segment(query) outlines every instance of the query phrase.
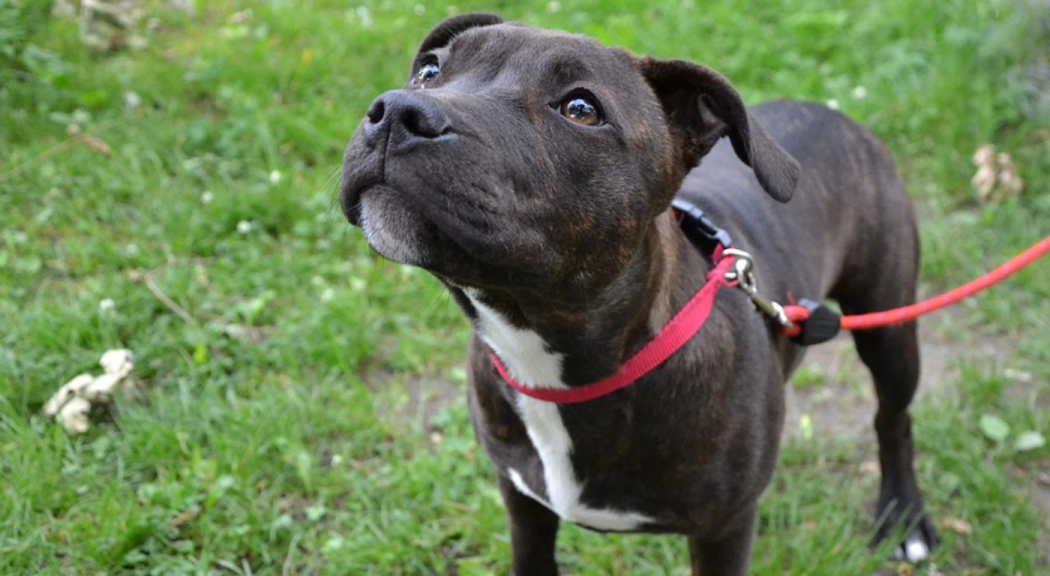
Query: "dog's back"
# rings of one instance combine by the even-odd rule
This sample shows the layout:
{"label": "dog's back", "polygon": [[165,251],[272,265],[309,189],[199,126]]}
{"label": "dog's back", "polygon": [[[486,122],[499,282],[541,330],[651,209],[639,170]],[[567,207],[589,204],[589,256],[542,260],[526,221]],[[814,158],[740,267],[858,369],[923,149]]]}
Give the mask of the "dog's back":
{"label": "dog's back", "polygon": [[781,302],[788,296],[815,299],[830,298],[851,303],[855,292],[870,291],[887,282],[914,286],[918,261],[918,236],[913,210],[889,152],[871,133],[842,114],[817,104],[778,100],[754,107],[750,112],[779,144],[799,161],[803,172],[794,198],[785,204],[771,200],[761,189],[751,170],[738,159],[727,139],[720,142],[684,182],[679,195],[702,207],[719,225],[727,228],[737,246],[755,256],[760,289],[765,296]]}

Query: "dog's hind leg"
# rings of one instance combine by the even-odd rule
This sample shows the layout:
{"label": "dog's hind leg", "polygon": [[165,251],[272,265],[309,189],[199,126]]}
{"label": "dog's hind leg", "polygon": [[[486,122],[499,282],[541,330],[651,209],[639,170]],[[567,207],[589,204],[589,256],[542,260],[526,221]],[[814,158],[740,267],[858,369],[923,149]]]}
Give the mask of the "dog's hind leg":
{"label": "dog's hind leg", "polygon": [[[878,408],[874,423],[878,441],[881,470],[881,483],[876,512],[877,530],[872,544],[877,545],[887,538],[903,533],[905,538],[893,556],[912,562],[925,560],[938,541],[933,525],[925,513],[913,466],[914,449],[908,408],[919,382],[920,360],[916,323],[902,325],[854,332],[853,336],[859,355],[871,372],[878,398]],[[863,292],[853,290],[852,295],[863,294],[858,298],[839,300],[846,314],[864,313],[892,308],[914,302],[915,290],[914,275],[905,272],[906,282],[882,282],[878,290]]]}
{"label": "dog's hind leg", "polygon": [[693,576],[745,576],[748,571],[752,541],[757,517],[757,511],[753,508],[739,516],[740,520],[734,527],[715,541],[689,537],[689,549]]}
{"label": "dog's hind leg", "polygon": [[555,546],[559,520],[558,516],[537,501],[521,493],[508,478],[501,474],[499,478],[499,486],[508,516],[512,541],[513,561],[512,576],[557,576],[558,572],[555,556]]}

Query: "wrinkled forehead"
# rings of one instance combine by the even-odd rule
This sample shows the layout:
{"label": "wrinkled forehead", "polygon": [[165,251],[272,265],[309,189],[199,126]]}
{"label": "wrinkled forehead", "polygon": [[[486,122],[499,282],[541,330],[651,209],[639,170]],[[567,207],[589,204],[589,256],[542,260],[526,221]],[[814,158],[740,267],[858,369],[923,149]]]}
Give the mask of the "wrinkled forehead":
{"label": "wrinkled forehead", "polygon": [[464,60],[469,61],[470,72],[490,80],[498,78],[504,74],[513,74],[518,81],[525,79],[563,84],[578,82],[614,83],[626,76],[636,77],[638,73],[629,54],[622,50],[608,48],[590,37],[508,23],[471,29],[457,36],[447,48],[449,63],[459,72],[464,72]]}

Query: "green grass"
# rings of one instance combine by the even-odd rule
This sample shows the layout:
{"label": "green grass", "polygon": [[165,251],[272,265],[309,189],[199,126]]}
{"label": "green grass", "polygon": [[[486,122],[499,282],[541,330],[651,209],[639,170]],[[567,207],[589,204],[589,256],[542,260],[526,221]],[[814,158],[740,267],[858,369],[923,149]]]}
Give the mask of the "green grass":
{"label": "green grass", "polygon": [[[830,100],[880,135],[892,149],[923,212],[924,284],[930,293],[969,279],[1046,235],[1050,218],[1050,111],[1039,108],[1038,58],[1045,56],[1050,15],[1034,1],[791,0],[741,9],[739,2],[564,1],[527,7],[509,2],[426,3],[372,2],[204,1],[193,19],[149,2],[147,15],[159,19],[144,50],[92,56],[81,49],[74,20],[53,20],[30,40],[19,68],[0,73],[0,548],[0,574],[486,574],[508,572],[507,534],[492,471],[472,438],[461,399],[441,403],[434,416],[406,393],[408,383],[441,380],[461,388],[466,325],[435,280],[377,259],[343,220],[334,200],[341,151],[372,97],[402,83],[416,46],[428,29],[450,13],[484,9],[533,24],[587,33],[641,53],[701,60],[727,75],[750,103],[776,97]],[[1050,435],[1050,263],[1044,262],[952,314],[953,331],[937,337],[978,349],[985,339],[1008,343],[996,355],[975,352],[951,387],[955,393],[915,409],[919,475],[933,517],[970,522],[970,536],[946,530],[934,561],[944,574],[1047,574],[1045,515],[1032,503],[1040,475],[1050,474],[1050,449],[1017,452],[1010,442],[1024,430]],[[753,574],[865,574],[888,567],[867,550],[876,480],[856,470],[874,455],[871,442],[849,443],[818,438],[786,445],[780,469],[762,503]],[[97,369],[98,355],[111,346],[135,350],[141,397],[122,401],[85,436],[71,438],[39,413],[44,400],[74,374]],[[668,537],[605,536],[566,526],[558,540],[568,574],[686,574],[682,541]],[[1011,152],[1029,186],[1024,196],[997,206],[976,205],[969,188],[971,153],[985,141]],[[978,424],[984,413],[1007,421],[1012,436],[1001,445],[986,439]],[[72,123],[106,143],[106,156],[66,132]],[[1026,371],[1031,382],[1011,383],[1006,367]]]}

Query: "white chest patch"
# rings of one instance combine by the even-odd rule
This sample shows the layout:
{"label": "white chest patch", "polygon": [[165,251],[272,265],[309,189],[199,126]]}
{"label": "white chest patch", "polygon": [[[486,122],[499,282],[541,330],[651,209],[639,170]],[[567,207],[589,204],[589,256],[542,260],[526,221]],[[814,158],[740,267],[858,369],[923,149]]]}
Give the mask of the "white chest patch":
{"label": "white chest patch", "polygon": [[[653,520],[642,514],[620,510],[591,508],[579,502],[584,486],[577,478],[570,458],[573,448],[572,441],[556,404],[533,399],[516,393],[516,407],[542,463],[547,499],[543,498],[534,488],[527,485],[518,471],[512,468],[507,470],[508,476],[519,491],[548,507],[564,520],[603,530],[616,531],[629,531]],[[476,291],[464,290],[478,312],[477,333],[498,355],[512,377],[523,386],[539,388],[564,389],[568,387],[560,379],[563,359],[562,355],[550,352],[542,338],[535,332],[514,327],[495,310],[479,301]]]}

